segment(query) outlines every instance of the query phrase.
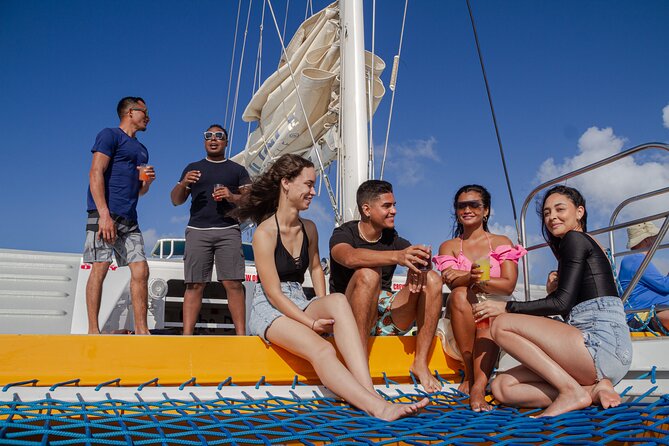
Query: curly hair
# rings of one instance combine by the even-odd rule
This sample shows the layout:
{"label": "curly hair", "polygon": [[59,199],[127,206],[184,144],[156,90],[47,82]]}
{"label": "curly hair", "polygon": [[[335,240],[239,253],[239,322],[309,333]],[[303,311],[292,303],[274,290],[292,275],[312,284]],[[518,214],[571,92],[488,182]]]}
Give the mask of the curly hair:
{"label": "curly hair", "polygon": [[[469,184],[461,187],[455,194],[453,202],[454,215],[453,238],[460,237],[464,231],[464,227],[457,217],[457,212],[458,198],[462,193],[475,192],[480,194],[484,208],[490,210],[491,208],[491,195],[485,187],[475,184]],[[490,232],[488,228],[488,218],[484,218],[483,223],[483,228],[485,232]]]}
{"label": "curly hair", "polygon": [[543,213],[545,204],[549,196],[556,194],[560,194],[566,197],[577,207],[582,206],[584,210],[583,216],[579,221],[582,231],[587,233],[587,217],[586,200],[578,190],[569,186],[559,185],[553,187],[546,192],[542,200],[541,205],[537,207],[537,212],[540,218],[542,234],[555,256],[559,259],[559,250],[560,238],[552,235],[546,226]]}
{"label": "curly hair", "polygon": [[312,162],[300,156],[292,154],[286,154],[278,158],[274,164],[265,172],[256,178],[252,184],[247,198],[240,203],[235,213],[238,219],[243,220],[251,219],[255,224],[259,224],[277,211],[282,179],[292,180],[298,176],[304,168],[315,167]]}

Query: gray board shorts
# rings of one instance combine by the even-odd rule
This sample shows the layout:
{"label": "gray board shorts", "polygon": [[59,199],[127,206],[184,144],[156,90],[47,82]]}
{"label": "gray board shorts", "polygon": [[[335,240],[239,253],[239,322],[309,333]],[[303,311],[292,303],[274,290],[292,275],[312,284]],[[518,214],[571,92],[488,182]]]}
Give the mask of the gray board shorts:
{"label": "gray board shorts", "polygon": [[[266,333],[268,329],[276,319],[285,315],[270,303],[266,296],[261,283],[256,283],[254,293],[249,319],[248,330],[248,335],[256,335],[260,337],[268,344],[271,342],[266,338]],[[311,300],[307,299],[300,283],[296,282],[281,282],[281,289],[284,294],[288,298],[303,311],[314,301],[318,298],[317,297]]]}
{"label": "gray board shorts", "polygon": [[581,303],[572,308],[567,318],[567,323],[582,331],[585,345],[593,358],[596,370],[598,381],[605,378],[609,379],[614,385],[621,381],[631,366],[633,348],[622,302],[618,296],[602,296]]}
{"label": "gray board shorts", "polygon": [[[113,244],[110,244],[97,237],[99,233],[97,230],[87,229],[83,255],[83,262],[87,263],[106,262],[112,262],[112,256],[114,256],[119,267],[126,266],[130,263],[145,261],[146,257],[144,250],[144,242],[142,234],[137,223],[128,221],[122,218],[114,217],[117,234],[117,238]],[[97,227],[99,220],[99,216],[89,215],[87,222],[87,227],[90,228]]]}
{"label": "gray board shorts", "polygon": [[213,267],[215,263],[218,281],[233,280],[242,281],[245,277],[245,262],[242,247],[241,232],[239,226],[219,229],[200,229],[186,228],[185,235],[186,240],[184,258],[184,283],[206,283],[211,280]]}

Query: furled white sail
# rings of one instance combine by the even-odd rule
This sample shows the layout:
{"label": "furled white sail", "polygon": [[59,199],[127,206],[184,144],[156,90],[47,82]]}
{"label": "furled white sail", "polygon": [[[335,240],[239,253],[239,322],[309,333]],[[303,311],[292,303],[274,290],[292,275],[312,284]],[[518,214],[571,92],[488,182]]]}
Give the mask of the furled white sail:
{"label": "furled white sail", "polygon": [[[339,4],[335,2],[311,17],[301,25],[289,43],[276,71],[262,85],[250,101],[242,116],[244,122],[258,121],[258,126],[250,135],[244,151],[232,158],[246,166],[251,175],[258,175],[276,159],[286,153],[293,153],[313,158],[314,140],[320,148],[319,140],[329,131],[338,131],[340,107],[340,33]],[[386,91],[379,77],[386,65],[381,59],[368,53],[365,58],[368,73],[372,75],[372,108],[374,112]],[[331,149],[319,152],[324,166],[335,160],[336,152]],[[330,137],[330,141],[340,139]]]}

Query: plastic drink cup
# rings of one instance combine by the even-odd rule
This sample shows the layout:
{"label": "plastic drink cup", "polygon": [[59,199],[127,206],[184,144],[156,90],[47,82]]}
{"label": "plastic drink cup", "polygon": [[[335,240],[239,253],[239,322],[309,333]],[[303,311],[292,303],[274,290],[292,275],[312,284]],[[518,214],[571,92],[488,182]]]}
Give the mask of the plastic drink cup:
{"label": "plastic drink cup", "polygon": [[423,244],[423,248],[429,251],[429,257],[427,260],[428,263],[425,265],[418,263],[414,265],[422,272],[432,271],[431,254],[431,247],[424,245]]}
{"label": "plastic drink cup", "polygon": [[[223,184],[218,184],[218,183],[214,185],[214,192],[216,192],[218,190],[227,187]],[[216,202],[217,201],[221,201],[224,199],[220,198],[214,198]]]}
{"label": "plastic drink cup", "polygon": [[148,181],[149,179],[148,175],[146,171],[146,170],[149,164],[143,163],[139,165],[140,169],[139,170],[139,180],[142,181]]}
{"label": "plastic drink cup", "polygon": [[[476,323],[476,328],[479,329],[485,329],[490,327],[490,318],[486,318],[477,322]],[[479,303],[483,302],[487,300],[487,298],[486,294],[482,293],[477,293],[476,296]]]}
{"label": "plastic drink cup", "polygon": [[479,266],[478,270],[479,268],[482,272],[480,279],[481,282],[490,280],[490,260],[487,256],[476,261],[476,262]]}

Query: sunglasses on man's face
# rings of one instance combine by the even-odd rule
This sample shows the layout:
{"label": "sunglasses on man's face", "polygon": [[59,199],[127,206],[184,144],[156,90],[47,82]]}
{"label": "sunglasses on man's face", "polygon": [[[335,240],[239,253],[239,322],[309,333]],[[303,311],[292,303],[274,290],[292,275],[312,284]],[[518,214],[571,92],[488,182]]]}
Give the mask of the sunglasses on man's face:
{"label": "sunglasses on man's face", "polygon": [[207,140],[214,140],[212,139],[221,140],[225,140],[227,139],[224,132],[220,131],[215,132],[207,131],[205,132],[204,133],[204,139]]}
{"label": "sunglasses on man's face", "polygon": [[483,203],[481,201],[475,200],[471,200],[473,201],[463,201],[457,202],[457,209],[460,210],[464,210],[469,207],[469,208],[474,209],[479,209],[483,207]]}

